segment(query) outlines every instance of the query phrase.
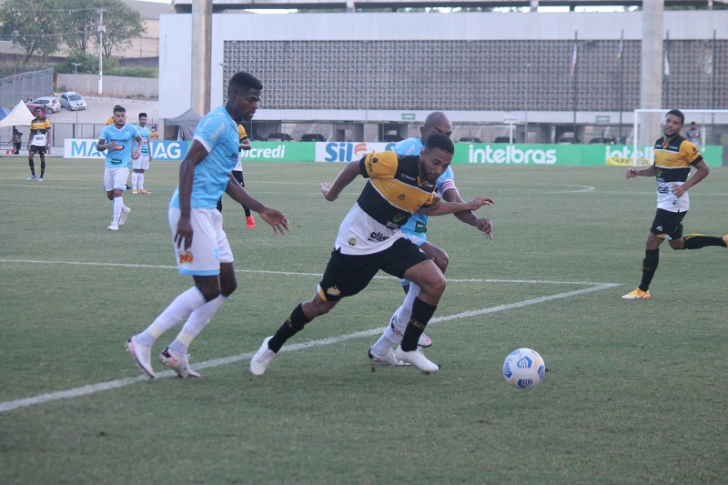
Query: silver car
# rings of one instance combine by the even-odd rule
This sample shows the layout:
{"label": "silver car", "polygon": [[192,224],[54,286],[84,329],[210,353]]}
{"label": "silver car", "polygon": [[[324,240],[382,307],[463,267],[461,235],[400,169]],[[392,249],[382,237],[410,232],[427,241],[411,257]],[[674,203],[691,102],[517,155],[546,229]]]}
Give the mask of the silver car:
{"label": "silver car", "polygon": [[34,99],[31,104],[36,104],[43,105],[46,112],[51,113],[55,113],[60,110],[61,106],[59,99],[53,96],[45,96]]}
{"label": "silver car", "polygon": [[78,93],[74,92],[66,92],[61,95],[60,100],[61,106],[73,111],[86,109],[86,102]]}

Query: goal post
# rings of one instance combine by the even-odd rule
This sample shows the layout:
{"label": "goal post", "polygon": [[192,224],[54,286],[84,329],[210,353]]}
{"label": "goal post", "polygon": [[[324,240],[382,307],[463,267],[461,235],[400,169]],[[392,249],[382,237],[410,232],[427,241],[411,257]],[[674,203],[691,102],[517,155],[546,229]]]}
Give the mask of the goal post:
{"label": "goal post", "polygon": [[[696,143],[710,165],[722,165],[728,163],[728,109],[680,109],[685,116],[684,128],[681,133],[683,137],[690,128],[692,122],[696,123],[699,135]],[[633,166],[644,165],[650,165],[654,159],[654,143],[662,134],[662,122],[669,109],[634,109],[632,162]]]}

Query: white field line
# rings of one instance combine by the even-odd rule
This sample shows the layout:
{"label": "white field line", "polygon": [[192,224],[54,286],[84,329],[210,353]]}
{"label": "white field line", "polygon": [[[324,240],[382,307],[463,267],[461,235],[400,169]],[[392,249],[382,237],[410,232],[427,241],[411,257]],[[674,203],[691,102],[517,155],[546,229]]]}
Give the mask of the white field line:
{"label": "white field line", "polygon": [[[38,395],[33,397],[3,402],[0,403],[0,412],[7,412],[12,410],[64,399],[79,397],[126,386],[148,380],[146,376],[120,379],[78,387],[71,389]],[[449,321],[503,311],[570,297],[611,288],[620,285],[616,284],[603,284],[593,287],[547,296],[529,299],[518,302],[445,316],[433,318],[429,324],[437,324]],[[346,335],[285,346],[280,352],[289,352],[338,343],[353,339],[378,335],[382,333],[382,327],[358,332]],[[250,359],[255,354],[251,352],[223,358],[210,360],[194,364],[196,369],[202,369],[216,367]],[[177,375],[172,371],[165,371],[156,374],[157,378],[167,378]]]}
{"label": "white field line", "polygon": [[[67,265],[90,266],[121,267],[139,269],[163,269],[176,270],[178,266],[164,265],[156,265],[121,263],[76,262],[70,261],[56,261],[0,259],[0,263],[31,264],[50,264]],[[526,284],[545,284],[568,285],[604,285],[609,283],[579,281],[561,281],[539,280],[522,280],[516,279],[512,280],[502,279],[464,279],[448,278],[446,281],[456,283],[503,283]],[[312,276],[321,277],[323,273],[313,273],[260,270],[236,269],[235,273],[268,274],[290,276]],[[375,279],[392,279],[395,277],[389,276],[375,276]]]}

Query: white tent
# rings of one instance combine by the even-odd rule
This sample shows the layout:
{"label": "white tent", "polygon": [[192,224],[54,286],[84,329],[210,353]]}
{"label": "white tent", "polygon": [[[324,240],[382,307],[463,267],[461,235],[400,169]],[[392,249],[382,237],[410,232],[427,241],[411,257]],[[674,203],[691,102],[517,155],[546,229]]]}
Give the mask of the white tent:
{"label": "white tent", "polygon": [[30,126],[31,122],[35,117],[29,110],[23,101],[21,100],[10,113],[0,121],[0,127],[13,126]]}

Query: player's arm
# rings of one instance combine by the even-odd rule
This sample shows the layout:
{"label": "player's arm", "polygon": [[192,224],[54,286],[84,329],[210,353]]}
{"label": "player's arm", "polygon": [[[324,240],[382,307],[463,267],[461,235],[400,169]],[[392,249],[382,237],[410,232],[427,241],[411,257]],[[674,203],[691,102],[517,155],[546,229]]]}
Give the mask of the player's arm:
{"label": "player's arm", "polygon": [[106,144],[106,140],[102,137],[97,141],[96,147],[97,151],[102,152],[108,149],[109,148],[113,148],[115,144],[113,141],[108,144]]}
{"label": "player's arm", "polygon": [[333,183],[333,184],[326,182],[320,184],[321,190],[326,200],[333,201],[337,199],[342,190],[352,182],[357,176],[361,174],[361,170],[360,165],[363,161],[353,161],[348,163],[346,167],[341,171]]}
{"label": "player's arm", "polygon": [[186,252],[191,247],[193,236],[193,231],[190,220],[191,216],[191,192],[193,187],[195,167],[202,162],[209,152],[199,140],[194,139],[185,157],[180,165],[179,174],[179,196],[180,214],[174,239],[177,247],[183,247]]}
{"label": "player's arm", "polygon": [[435,194],[432,204],[423,207],[418,210],[418,213],[429,216],[434,216],[452,214],[459,212],[476,210],[482,206],[492,204],[492,199],[485,197],[477,197],[469,202],[451,202],[445,201],[439,196]]}
{"label": "player's arm", "polygon": [[138,134],[134,139],[135,142],[136,140],[136,148],[132,153],[132,158],[136,159],[140,157],[141,152],[141,148],[143,141],[142,137]]}
{"label": "player's arm", "polygon": [[246,191],[232,175],[228,174],[229,179],[226,189],[226,193],[237,202],[250,209],[256,212],[272,227],[274,231],[283,235],[289,231],[288,221],[285,215],[279,211],[265,206]]}
{"label": "player's arm", "polygon": [[246,136],[240,140],[240,149],[245,150],[249,150],[253,147],[252,146],[248,137]]}
{"label": "player's arm", "polygon": [[46,119],[46,132],[47,130],[46,139],[46,150],[50,150],[51,129],[51,125],[49,121],[49,120]]}
{"label": "player's arm", "polygon": [[688,189],[695,185],[704,179],[710,174],[710,170],[706,162],[702,158],[698,163],[694,164],[696,171],[686,182],[680,185],[676,184],[672,185],[672,192],[678,197],[680,197],[686,193]]}
{"label": "player's arm", "polygon": [[656,169],[654,165],[652,165],[643,169],[638,169],[631,167],[627,170],[626,175],[627,179],[633,178],[639,176],[656,176]]}
{"label": "player's arm", "polygon": [[[473,211],[463,211],[454,214],[459,220],[476,228],[482,232],[488,239],[492,239],[492,221],[488,218],[479,218]],[[444,199],[449,202],[464,202],[457,188],[453,184],[453,186],[445,190],[443,194]],[[494,204],[494,200],[488,197],[490,203],[485,205],[490,205]]]}

